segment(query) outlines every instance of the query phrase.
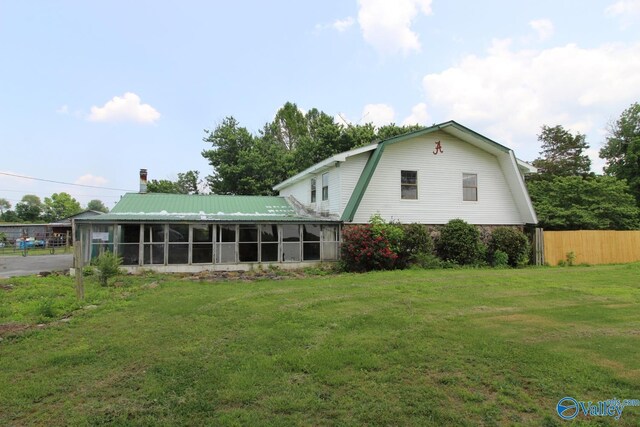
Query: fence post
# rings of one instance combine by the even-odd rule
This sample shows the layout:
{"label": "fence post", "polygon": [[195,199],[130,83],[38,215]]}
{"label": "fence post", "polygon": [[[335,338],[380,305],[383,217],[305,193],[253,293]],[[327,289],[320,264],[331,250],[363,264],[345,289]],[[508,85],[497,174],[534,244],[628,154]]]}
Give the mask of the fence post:
{"label": "fence post", "polygon": [[82,246],[80,241],[76,240],[74,243],[74,257],[76,284],[76,295],[79,300],[84,300],[84,294],[83,271],[83,259]]}
{"label": "fence post", "polygon": [[544,256],[544,229],[536,227],[535,230],[535,236],[534,240],[535,248],[535,257],[536,265],[544,265],[545,261]]}

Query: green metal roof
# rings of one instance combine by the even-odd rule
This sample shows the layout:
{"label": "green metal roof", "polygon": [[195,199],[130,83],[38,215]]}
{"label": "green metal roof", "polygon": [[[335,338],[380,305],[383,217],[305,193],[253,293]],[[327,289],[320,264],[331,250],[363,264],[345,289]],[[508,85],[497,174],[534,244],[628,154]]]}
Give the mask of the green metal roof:
{"label": "green metal roof", "polygon": [[274,196],[242,196],[220,195],[194,195],[151,193],[126,193],[110,212],[96,217],[77,219],[78,222],[115,222],[174,221],[211,221],[234,222],[312,222],[327,221],[338,222],[334,219],[322,218],[298,214],[284,197]]}

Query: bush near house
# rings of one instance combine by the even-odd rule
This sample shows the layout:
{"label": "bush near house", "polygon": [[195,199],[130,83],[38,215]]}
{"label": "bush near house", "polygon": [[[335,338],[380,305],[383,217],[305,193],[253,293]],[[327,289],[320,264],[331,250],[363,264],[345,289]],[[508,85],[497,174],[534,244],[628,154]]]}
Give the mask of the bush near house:
{"label": "bush near house", "polygon": [[488,253],[489,261],[492,265],[496,265],[496,253],[501,252],[507,254],[508,258],[508,266],[515,267],[527,264],[529,255],[530,247],[528,239],[524,233],[516,229],[507,227],[498,227],[491,234],[488,245]]}
{"label": "bush near house", "polygon": [[481,232],[476,226],[459,219],[452,220],[440,228],[440,235],[433,241],[426,226],[416,223],[405,225],[393,222],[386,222],[378,215],[373,215],[370,224],[345,227],[343,231],[342,258],[342,269],[346,271],[361,272],[376,270],[403,269],[413,266],[420,268],[449,268],[459,266],[474,266],[491,265],[497,267],[514,267],[526,265],[529,259],[530,244],[525,234],[519,230],[507,227],[498,227],[491,233],[484,236],[485,245],[481,236]]}
{"label": "bush near house", "polygon": [[450,221],[441,229],[440,236],[437,241],[436,248],[437,253],[440,258],[445,261],[453,262],[459,265],[472,265],[476,264],[482,260],[485,249],[480,240],[480,233],[477,227],[460,219],[455,219]]}
{"label": "bush near house", "polygon": [[342,259],[343,270],[361,272],[373,270],[396,269],[403,269],[414,264],[421,264],[426,256],[433,256],[433,243],[426,227],[420,224],[403,225],[395,222],[387,222],[377,214],[371,217],[370,224],[346,227],[343,232]]}
{"label": "bush near house", "polygon": [[383,230],[375,230],[373,226],[369,224],[357,225],[343,229],[343,241],[341,249],[341,260],[344,270],[355,272],[364,272],[374,270],[386,270],[393,269],[398,255],[390,249],[390,243]]}

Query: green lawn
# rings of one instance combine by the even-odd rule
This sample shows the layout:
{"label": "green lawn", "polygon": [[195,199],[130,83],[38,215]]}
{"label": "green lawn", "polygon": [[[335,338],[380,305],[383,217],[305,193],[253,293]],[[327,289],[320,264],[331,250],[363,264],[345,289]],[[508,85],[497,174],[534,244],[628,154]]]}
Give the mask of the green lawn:
{"label": "green lawn", "polygon": [[[508,270],[418,270],[277,280],[207,282],[167,276],[124,277],[116,288],[99,288],[90,280],[87,284],[88,303],[98,306],[87,310],[73,302],[73,280],[66,277],[14,279],[0,281],[0,324],[4,323],[4,339],[0,343],[0,425],[112,425],[564,425],[554,410],[559,399],[569,395],[579,400],[640,399],[640,264],[610,266]],[[640,425],[640,407],[626,407],[621,419],[576,417],[572,426],[597,421],[604,425]],[[14,332],[25,325],[47,320],[50,325]],[[75,309],[68,322],[54,321]]]}

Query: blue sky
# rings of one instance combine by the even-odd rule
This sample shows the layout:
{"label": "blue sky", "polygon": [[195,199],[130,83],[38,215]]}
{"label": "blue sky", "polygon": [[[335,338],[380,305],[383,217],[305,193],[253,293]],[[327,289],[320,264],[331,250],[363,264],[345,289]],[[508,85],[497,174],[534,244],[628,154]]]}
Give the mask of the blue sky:
{"label": "blue sky", "polygon": [[[536,136],[542,124],[563,126],[586,134],[594,161],[606,134],[606,126],[633,102],[640,101],[640,0],[567,1],[446,1],[442,0],[204,1],[163,2],[153,1],[0,1],[0,173],[109,188],[137,190],[139,168],[148,168],[150,179],[175,179],[178,172],[195,169],[206,175],[212,171],[199,153],[208,147],[202,140],[205,129],[212,129],[230,114],[251,131],[257,132],[287,100],[305,110],[313,107],[355,123],[430,124],[454,120],[514,149],[519,159],[534,160],[540,148]],[[111,208],[124,191],[56,184],[0,174],[0,196],[15,204],[25,193],[45,197],[64,190],[83,203],[98,197]]]}

